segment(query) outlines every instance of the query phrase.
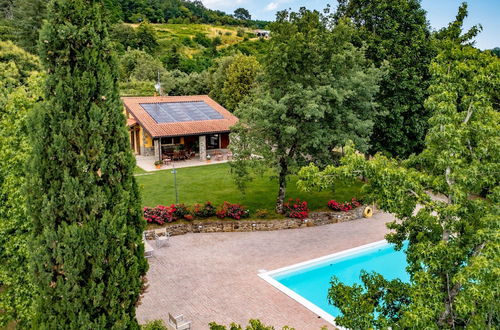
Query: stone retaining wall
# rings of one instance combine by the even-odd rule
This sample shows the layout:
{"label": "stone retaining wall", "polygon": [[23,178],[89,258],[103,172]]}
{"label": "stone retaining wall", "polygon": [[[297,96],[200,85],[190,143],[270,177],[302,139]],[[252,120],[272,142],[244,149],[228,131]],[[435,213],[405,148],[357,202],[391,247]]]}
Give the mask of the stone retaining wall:
{"label": "stone retaining wall", "polygon": [[182,222],[167,224],[167,230],[172,236],[190,233],[232,232],[266,231],[290,229],[313,226],[319,226],[341,222],[351,221],[362,217],[365,206],[362,206],[347,212],[311,212],[308,219],[285,219],[263,220],[265,219],[239,220],[224,219],[218,220],[194,220],[190,222]]}

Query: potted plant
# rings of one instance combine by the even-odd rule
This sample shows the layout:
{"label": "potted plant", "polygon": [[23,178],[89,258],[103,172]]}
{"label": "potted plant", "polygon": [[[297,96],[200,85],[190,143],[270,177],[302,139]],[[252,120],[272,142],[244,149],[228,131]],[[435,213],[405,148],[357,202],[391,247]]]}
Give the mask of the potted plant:
{"label": "potted plant", "polygon": [[209,155],[206,156],[206,161],[207,163],[211,162],[211,156]]}
{"label": "potted plant", "polygon": [[160,169],[162,164],[162,161],[158,160],[154,162],[155,167],[158,169]]}

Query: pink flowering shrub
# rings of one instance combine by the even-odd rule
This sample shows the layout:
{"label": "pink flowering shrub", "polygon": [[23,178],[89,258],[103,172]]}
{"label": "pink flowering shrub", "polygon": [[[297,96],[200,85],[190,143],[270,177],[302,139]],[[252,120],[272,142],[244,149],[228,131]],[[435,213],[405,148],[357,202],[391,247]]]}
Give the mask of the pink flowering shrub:
{"label": "pink flowering shrub", "polygon": [[244,208],[242,205],[238,204],[232,204],[228,202],[224,202],[224,203],[221,207],[217,212],[217,217],[222,219],[227,217],[232,219],[239,220],[244,218],[248,218],[250,214],[249,210]]}
{"label": "pink flowering shrub", "polygon": [[175,205],[167,206],[163,206],[159,205],[159,206],[152,208],[146,207],[143,209],[144,217],[148,223],[153,223],[161,225],[165,223],[171,222],[175,220],[174,213],[176,210]]}
{"label": "pink flowering shrub", "polygon": [[308,207],[308,203],[305,201],[301,201],[298,198],[294,200],[290,198],[288,202],[284,203],[284,211],[286,216],[292,218],[305,219],[308,215],[309,210]]}
{"label": "pink flowering shrub", "polygon": [[359,206],[361,206],[361,203],[354,198],[349,202],[341,203],[340,203],[334,200],[330,200],[328,203],[328,206],[331,210],[336,211],[342,211],[347,212]]}

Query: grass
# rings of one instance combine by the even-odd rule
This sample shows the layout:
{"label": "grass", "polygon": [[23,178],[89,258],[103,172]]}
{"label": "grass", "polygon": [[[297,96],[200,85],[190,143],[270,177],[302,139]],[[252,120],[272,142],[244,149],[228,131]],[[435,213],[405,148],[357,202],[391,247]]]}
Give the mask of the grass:
{"label": "grass", "polygon": [[143,174],[148,172],[143,169],[137,166],[136,166],[134,170],[134,174]]}
{"label": "grass", "polygon": [[[177,181],[179,202],[189,205],[210,201],[217,206],[225,201],[242,204],[247,207],[253,212],[258,209],[266,209],[273,212],[278,189],[277,180],[268,176],[256,177],[250,182],[245,194],[241,193],[234,183],[228,164],[215,164],[213,165],[177,169]],[[150,175],[136,177],[142,193],[142,205],[152,207],[159,205],[169,205],[175,203],[174,176],[169,169],[162,171],[157,171]],[[297,178],[292,175],[287,188],[287,198],[299,198],[308,202],[311,210],[325,209],[327,202],[331,199],[342,201],[349,200],[353,197],[359,197],[362,183],[355,183],[350,185],[339,183],[335,186],[335,191],[327,191],[307,193],[298,190],[296,184]]]}
{"label": "grass", "polygon": [[[222,43],[217,49],[222,49],[241,42],[245,38],[237,36],[237,30],[242,28],[241,27],[226,26],[220,26],[205,24],[151,24],[156,31],[160,46],[159,53],[169,49],[173,42],[181,43],[183,38],[194,38],[196,34],[200,33],[210,38],[218,36],[221,38]],[[181,51],[184,55],[191,56],[201,51],[204,48],[198,45],[192,47],[182,46]],[[247,28],[242,29],[246,32],[252,32],[252,30]],[[137,24],[131,24],[131,26],[137,27]],[[230,32],[230,35],[225,34]]]}

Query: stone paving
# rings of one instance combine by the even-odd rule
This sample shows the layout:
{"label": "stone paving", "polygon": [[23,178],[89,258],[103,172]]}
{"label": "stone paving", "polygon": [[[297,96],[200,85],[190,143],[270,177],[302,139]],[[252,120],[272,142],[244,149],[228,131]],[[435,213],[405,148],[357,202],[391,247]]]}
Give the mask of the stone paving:
{"label": "stone paving", "polygon": [[191,234],[172,237],[169,246],[156,250],[153,258],[149,259],[150,268],[147,276],[149,287],[143,298],[137,312],[140,323],[156,319],[168,320],[168,313],[183,314],[187,319],[192,321],[192,329],[208,329],[208,323],[212,321],[227,325],[234,321],[246,325],[249,319],[256,318],[279,329],[286,324],[300,330],[319,329],[326,324],[330,330],[331,325],[257,276],[259,270],[271,270],[312,259],[383,239],[388,230],[384,223],[394,220],[392,216],[384,213],[378,213],[372,218],[315,227],[279,231]]}
{"label": "stone paving", "polygon": [[171,169],[175,166],[175,168],[180,168],[200,166],[210,165],[224,163],[228,162],[227,159],[220,160],[218,161],[214,159],[209,162],[199,160],[199,158],[194,158],[186,160],[180,160],[171,162],[169,165],[161,165],[161,169],[157,169],[154,163],[157,160],[155,156],[146,156],[136,155],[136,164],[145,171],[150,172],[162,170]]}

